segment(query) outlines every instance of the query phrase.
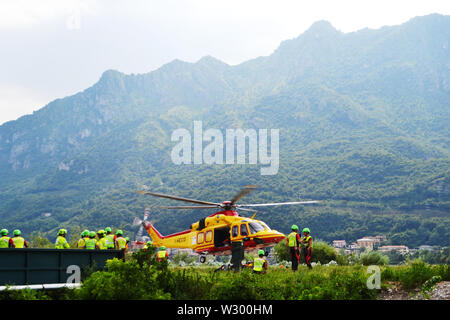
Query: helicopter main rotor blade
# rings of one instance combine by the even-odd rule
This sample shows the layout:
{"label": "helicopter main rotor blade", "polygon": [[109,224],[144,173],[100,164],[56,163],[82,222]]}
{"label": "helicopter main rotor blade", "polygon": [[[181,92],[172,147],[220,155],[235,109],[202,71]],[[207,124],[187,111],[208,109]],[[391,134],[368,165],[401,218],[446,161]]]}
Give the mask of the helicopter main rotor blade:
{"label": "helicopter main rotor blade", "polygon": [[245,186],[231,201],[231,205],[233,205],[241,198],[257,188],[257,186],[255,185],[247,185],[249,186]]}
{"label": "helicopter main rotor blade", "polygon": [[235,208],[238,210],[248,211],[252,212],[256,212],[258,211],[254,209],[250,209],[239,207]]}
{"label": "helicopter main rotor blade", "polygon": [[165,209],[208,209],[213,208],[217,209],[219,207],[215,205],[206,205],[204,206],[161,206],[158,208]]}
{"label": "helicopter main rotor blade", "polygon": [[139,190],[137,192],[141,194],[143,194],[155,196],[163,198],[171,199],[175,200],[182,201],[199,204],[209,205],[213,205],[217,206],[221,204],[217,203],[216,203],[198,200],[186,198],[175,196],[159,193],[152,192]]}
{"label": "helicopter main rotor blade", "polygon": [[301,201],[299,202],[290,202],[276,203],[272,203],[254,204],[242,204],[237,206],[239,209],[241,206],[246,207],[256,207],[269,206],[288,205],[304,204],[308,204],[319,203],[319,201]]}

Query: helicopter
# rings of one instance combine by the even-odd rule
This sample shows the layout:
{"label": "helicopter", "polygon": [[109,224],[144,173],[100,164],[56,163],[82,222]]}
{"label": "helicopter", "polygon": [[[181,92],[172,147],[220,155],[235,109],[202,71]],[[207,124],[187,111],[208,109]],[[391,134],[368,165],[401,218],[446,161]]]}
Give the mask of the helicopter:
{"label": "helicopter", "polygon": [[[286,202],[276,203],[244,204],[237,204],[238,200],[257,188],[257,186],[250,185],[243,188],[232,200],[219,203],[192,199],[160,193],[141,190],[136,191],[141,194],[180,201],[196,204],[197,205],[169,206],[162,206],[161,209],[219,209],[220,211],[214,213],[192,224],[189,229],[169,235],[163,236],[150,221],[135,219],[133,225],[142,225],[147,231],[151,238],[154,246],[170,248],[191,249],[200,255],[200,262],[205,262],[207,254],[218,255],[231,255],[231,243],[237,241],[242,241],[244,245],[244,251],[248,251],[270,247],[280,242],[285,239],[285,235],[279,231],[273,230],[263,221],[255,219],[257,211],[251,208],[256,207],[276,206],[285,205],[312,204],[320,202],[315,200],[309,201]],[[254,212],[255,213],[250,217],[239,216],[238,210]]]}

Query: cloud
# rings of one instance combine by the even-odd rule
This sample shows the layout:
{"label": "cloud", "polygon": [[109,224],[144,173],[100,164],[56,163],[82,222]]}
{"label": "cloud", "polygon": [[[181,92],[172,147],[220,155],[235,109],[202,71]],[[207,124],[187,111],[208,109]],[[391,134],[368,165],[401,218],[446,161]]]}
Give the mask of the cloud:
{"label": "cloud", "polygon": [[33,111],[37,103],[45,103],[49,97],[57,98],[72,94],[91,86],[106,69],[115,69],[125,73],[147,73],[174,59],[194,62],[207,55],[213,56],[229,64],[234,65],[256,57],[270,55],[282,41],[296,37],[317,20],[328,20],[336,28],[344,32],[350,32],[367,27],[372,28],[402,23],[415,16],[433,13],[450,14],[450,0],[404,1],[381,0],[373,1],[347,0],[318,0],[314,1],[286,0],[132,0],[128,1],[106,0],[16,0],[12,1],[0,1],[0,71],[0,83],[8,84],[1,91],[10,90],[8,98],[0,97],[0,111],[4,119],[6,114],[16,117],[12,110],[4,111],[5,102],[15,110]]}

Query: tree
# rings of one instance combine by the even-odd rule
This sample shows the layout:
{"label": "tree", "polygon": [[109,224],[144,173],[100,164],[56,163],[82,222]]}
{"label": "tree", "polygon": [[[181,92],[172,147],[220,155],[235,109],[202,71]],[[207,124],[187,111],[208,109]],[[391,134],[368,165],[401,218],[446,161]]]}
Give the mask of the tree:
{"label": "tree", "polygon": [[31,248],[54,248],[54,244],[47,238],[41,234],[39,233],[33,233],[30,235],[29,244]]}

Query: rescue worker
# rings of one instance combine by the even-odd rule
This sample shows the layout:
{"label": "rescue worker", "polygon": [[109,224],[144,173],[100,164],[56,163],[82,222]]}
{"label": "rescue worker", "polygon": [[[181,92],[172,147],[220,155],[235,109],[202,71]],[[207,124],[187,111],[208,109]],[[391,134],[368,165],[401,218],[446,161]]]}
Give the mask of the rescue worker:
{"label": "rescue worker", "polygon": [[21,231],[17,229],[13,231],[14,238],[13,236],[12,240],[14,244],[14,248],[28,248],[28,244],[26,240],[22,237],[21,236]]}
{"label": "rescue worker", "polygon": [[98,240],[96,246],[96,248],[101,250],[105,250],[107,249],[107,245],[105,235],[105,230],[99,230],[97,233],[99,239]]}
{"label": "rescue worker", "polygon": [[88,250],[95,250],[96,248],[97,241],[96,238],[96,233],[94,231],[90,231],[88,235],[89,235],[89,237],[85,242],[85,248]]}
{"label": "rescue worker", "polygon": [[147,250],[151,245],[152,247],[152,241],[150,240],[148,241],[147,241],[143,248],[145,250]]}
{"label": "rescue worker", "polygon": [[168,252],[166,250],[165,246],[161,246],[159,251],[157,253],[157,261],[160,262],[164,260],[167,261],[169,257]]}
{"label": "rescue worker", "polygon": [[66,229],[60,229],[55,243],[55,248],[58,249],[69,249],[70,247],[66,239],[67,231]]}
{"label": "rescue worker", "polygon": [[4,229],[0,230],[0,248],[14,248],[14,244],[13,240],[9,237],[8,236],[8,231],[7,229]]}
{"label": "rescue worker", "polygon": [[310,235],[310,229],[305,227],[302,231],[302,232],[304,236],[301,241],[302,249],[305,260],[306,263],[309,269],[312,269],[311,263],[310,263],[312,251],[313,244],[313,240],[311,236]]}
{"label": "rescue worker", "polygon": [[256,273],[260,274],[262,273],[266,273],[268,264],[266,259],[264,259],[265,254],[264,250],[260,250],[259,249],[258,254],[259,257],[254,259],[253,266],[253,272]]}
{"label": "rescue worker", "polygon": [[295,271],[298,269],[299,259],[299,247],[301,239],[299,234],[298,233],[299,229],[297,225],[292,225],[291,228],[292,231],[288,236],[286,240],[289,251],[291,258],[292,266],[292,270]]}
{"label": "rescue worker", "polygon": [[123,236],[123,231],[121,230],[117,230],[116,234],[115,247],[116,248],[120,250],[125,250],[127,246],[127,242],[125,238]]}
{"label": "rescue worker", "polygon": [[81,234],[79,239],[76,244],[76,247],[80,249],[85,249],[86,247],[86,240],[89,239],[89,232],[88,230],[84,230]]}
{"label": "rescue worker", "polygon": [[105,230],[105,234],[106,232],[105,238],[107,249],[115,249],[115,243],[116,237],[113,233],[112,235],[112,230],[110,227],[106,227]]}

